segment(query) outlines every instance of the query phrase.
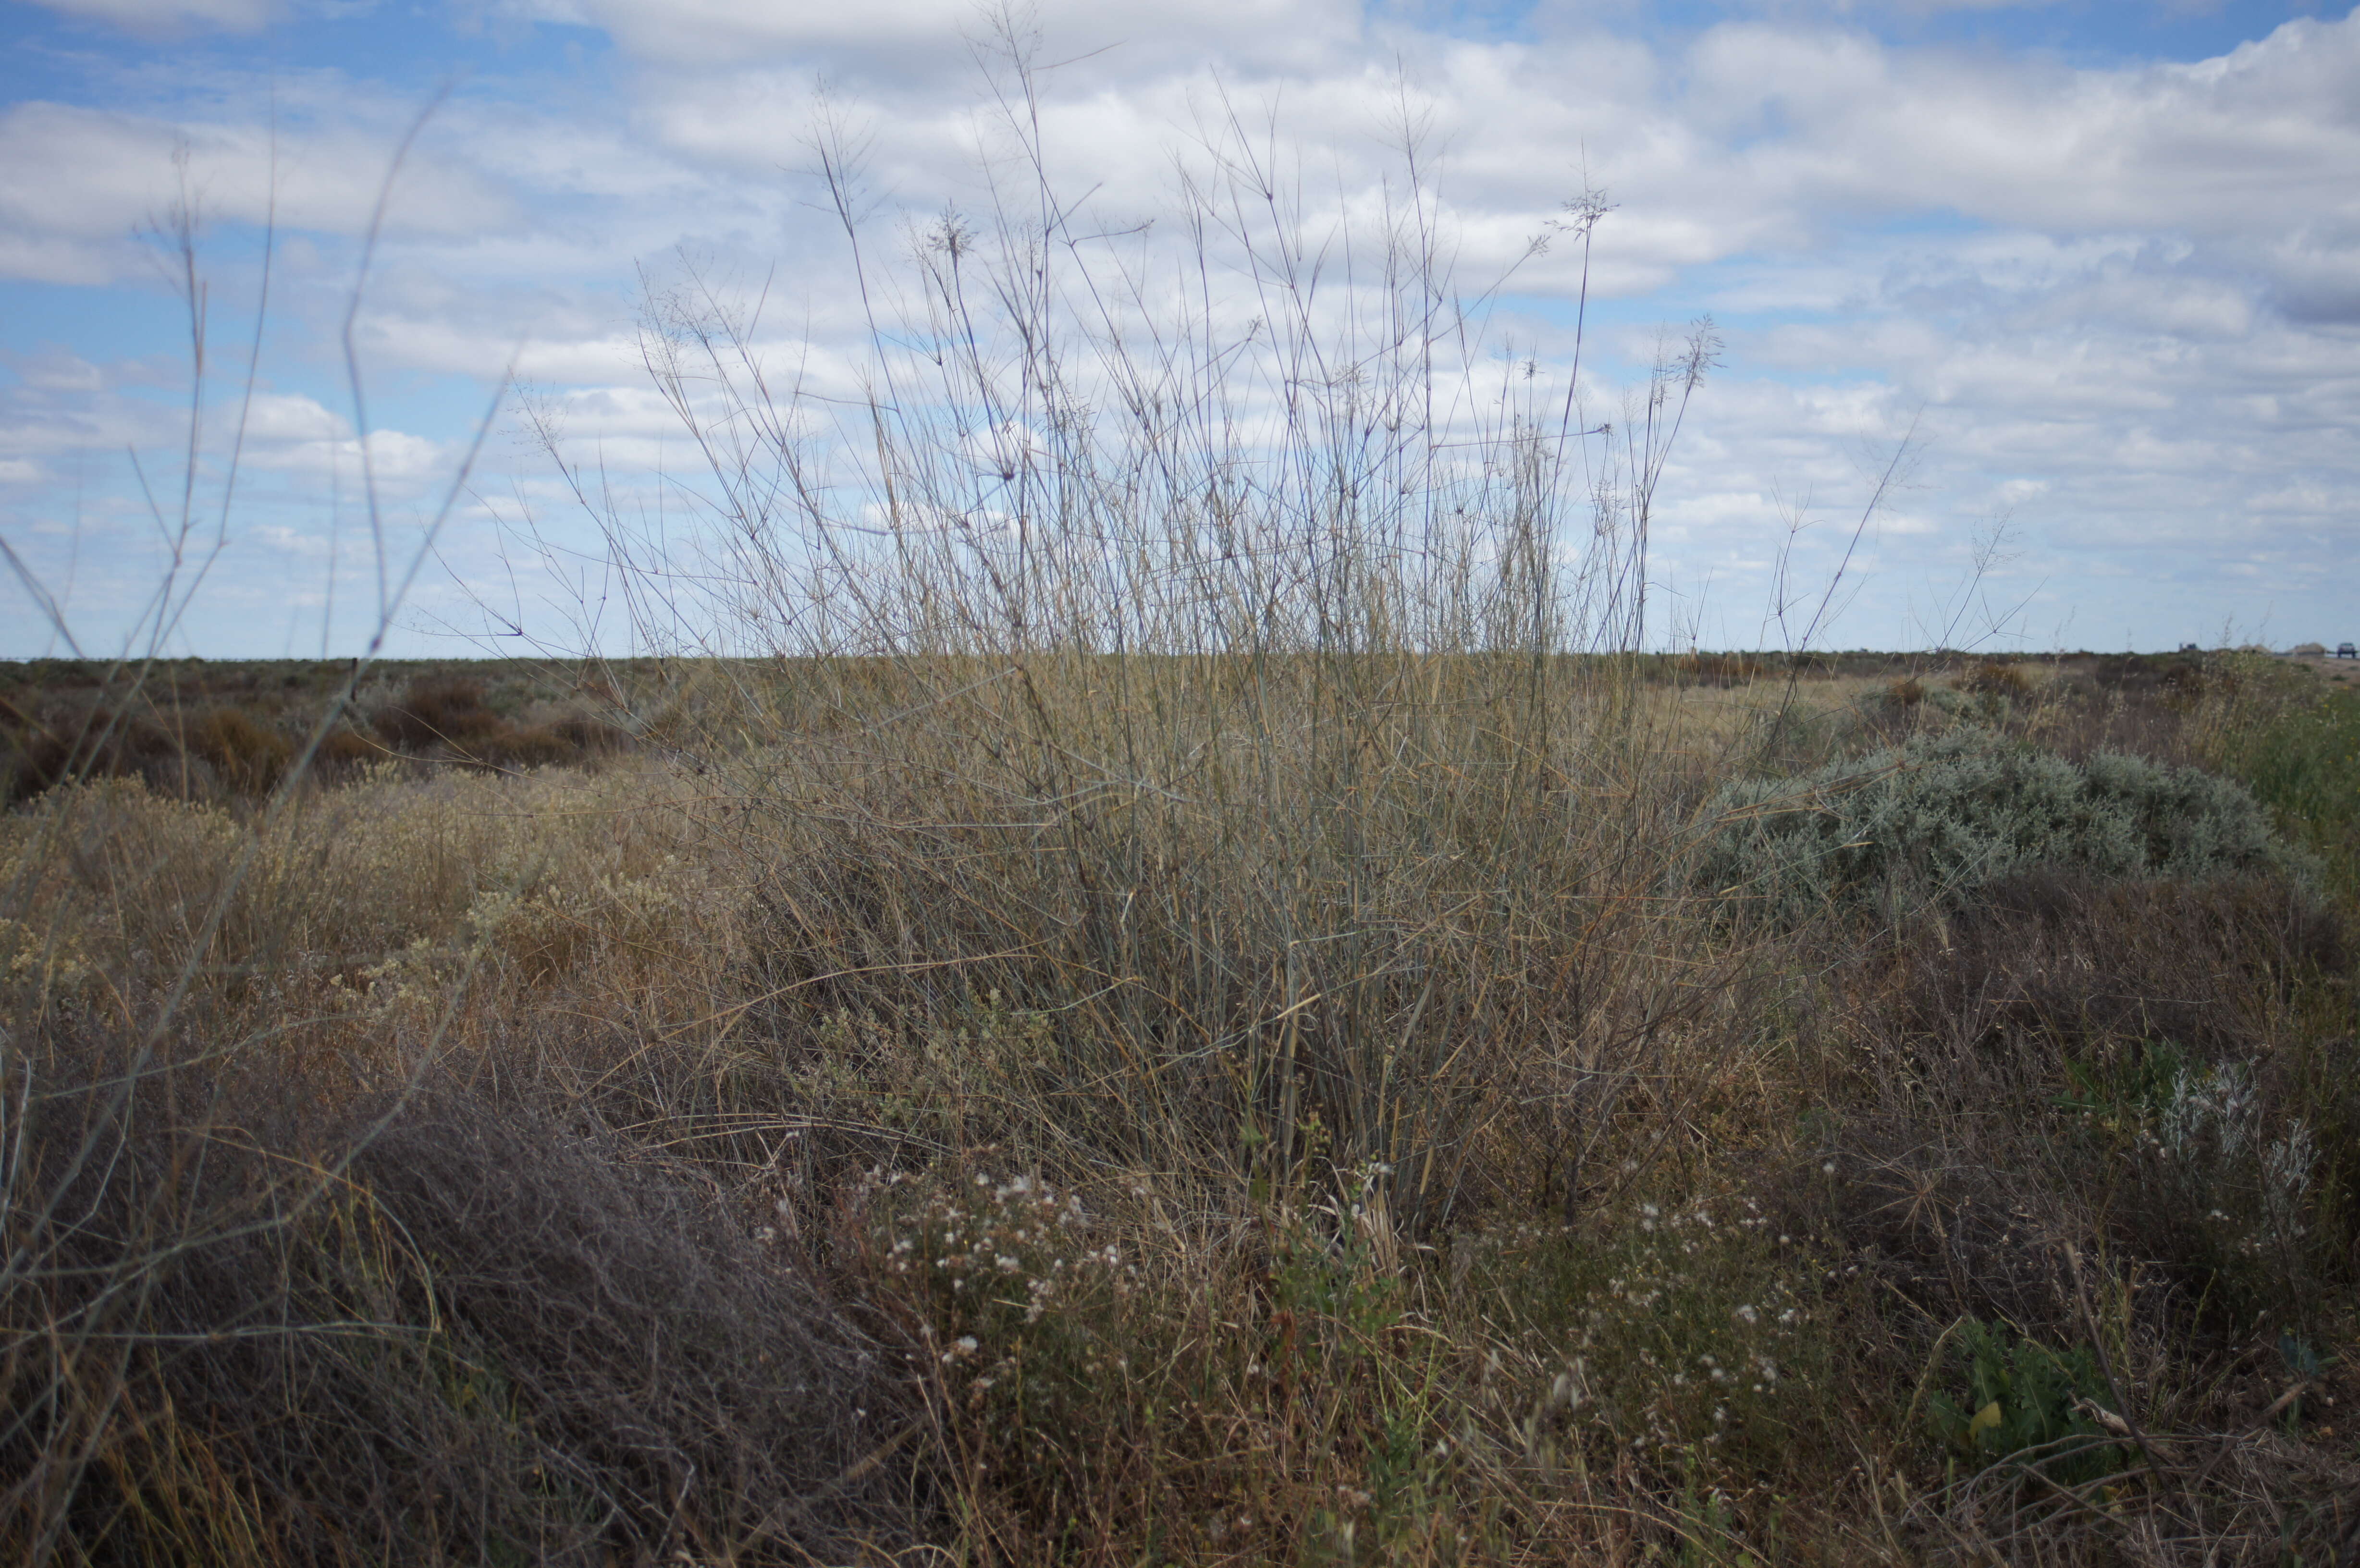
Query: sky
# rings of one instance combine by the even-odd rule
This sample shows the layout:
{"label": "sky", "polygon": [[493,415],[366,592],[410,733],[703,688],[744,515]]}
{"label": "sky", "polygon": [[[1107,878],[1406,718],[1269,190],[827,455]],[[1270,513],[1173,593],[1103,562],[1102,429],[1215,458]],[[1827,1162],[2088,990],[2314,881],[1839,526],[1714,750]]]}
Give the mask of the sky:
{"label": "sky", "polygon": [[[639,646],[649,583],[686,582],[727,553],[694,433],[649,370],[647,324],[686,299],[738,311],[772,386],[801,385],[824,412],[875,388],[879,357],[924,351],[896,315],[942,213],[1034,212],[1026,147],[1058,195],[1073,286],[1183,277],[1191,190],[1245,131],[1295,201],[1292,233],[1363,269],[1319,306],[1354,321],[1387,207],[1426,213],[1482,332],[1454,387],[1518,365],[1536,408],[1562,397],[1579,322],[1584,419],[1644,380],[1655,347],[1709,314],[1720,344],[1656,483],[1648,570],[1652,646],[2114,649],[2360,639],[2360,19],[2333,0],[1049,0],[1001,19],[960,0],[0,0],[0,658],[161,648],[220,659],[389,653],[449,657]],[[850,237],[818,172],[824,146],[857,153],[860,201]],[[1201,310],[1236,328],[1246,267],[1216,245]],[[795,427],[848,473],[866,460],[841,419]],[[1603,192],[1585,272],[1565,203]],[[1011,39],[1030,62],[1033,104],[1011,121]],[[687,392],[708,433],[722,387]]]}

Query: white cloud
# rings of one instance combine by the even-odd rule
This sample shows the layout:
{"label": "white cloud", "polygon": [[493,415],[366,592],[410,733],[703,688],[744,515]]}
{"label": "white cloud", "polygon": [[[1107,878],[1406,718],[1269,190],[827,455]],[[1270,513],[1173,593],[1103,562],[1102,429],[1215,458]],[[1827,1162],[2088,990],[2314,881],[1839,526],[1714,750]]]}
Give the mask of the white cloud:
{"label": "white cloud", "polygon": [[1782,128],[1753,162],[1775,193],[1823,205],[1953,212],[2066,235],[2132,227],[2229,237],[2283,224],[2300,202],[2311,223],[2328,218],[2348,228],[2360,215],[2360,188],[2348,176],[2360,163],[2360,104],[2347,85],[2360,71],[2360,20],[2330,23],[2300,18],[2223,58],[2201,63],[2074,71],[2029,60],[1894,51],[1856,34],[1797,32],[1754,24],[1723,26],[1706,35],[1694,54],[1688,103],[1726,135]]}
{"label": "white cloud", "polygon": [[[716,61],[807,61],[816,54],[876,69],[905,80],[913,73],[965,66],[977,48],[989,52],[995,30],[985,9],[969,0],[876,0],[862,5],[778,5],[763,0],[527,0],[510,9],[513,15],[602,27],[635,56],[701,71]],[[1051,60],[1102,50],[1112,51],[1112,69],[1156,71],[1174,48],[1215,48],[1234,59],[1306,63],[1323,48],[1350,38],[1360,29],[1358,7],[1339,0],[1205,0],[1182,7],[1144,0],[1043,0],[1021,12],[1019,28],[1057,40]]]}
{"label": "white cloud", "polygon": [[[1913,416],[1930,442],[1916,484],[1874,534],[1866,559],[1889,576],[1952,570],[1970,528],[2013,506],[2028,579],[2153,582],[2158,624],[2206,601],[2196,585],[2238,579],[2322,595],[2322,575],[2360,564],[2360,382],[2347,367],[2360,301],[2360,19],[2296,22],[2212,62],[2075,68],[2052,56],[1958,51],[1871,38],[1862,5],[1778,3],[1668,45],[1614,30],[1631,6],[1544,12],[1516,38],[1450,38],[1406,9],[1367,17],[1341,0],[1220,0],[1207,6],[1045,5],[1040,126],[1057,187],[1089,196],[1090,230],[1160,222],[1147,237],[1092,242],[1059,261],[1168,304],[1182,169],[1208,170],[1226,114],[1275,124],[1272,190],[1299,208],[1304,243],[1335,247],[1315,317],[1332,325],[1372,296],[1333,287],[1349,217],[1359,267],[1402,188],[1396,133],[1419,125],[1441,195],[1424,218],[1475,285],[1510,267],[1587,177],[1618,201],[1590,258],[1592,370],[1645,356],[1649,321],[1712,308],[1728,318],[1730,366],[1705,387],[1665,485],[1666,571],[1725,593],[1757,591],[1787,511],[1821,517],[1796,557],[1815,563]],[[622,485],[689,461],[687,441],[641,367],[635,279],[768,300],[756,338],[771,382],[858,399],[866,326],[841,235],[807,174],[816,73],[830,73],[879,207],[864,236],[872,263],[907,252],[898,217],[956,203],[987,228],[995,179],[1026,222],[1025,167],[975,72],[976,12],[962,0],[896,0],[862,7],[571,0],[563,19],[606,29],[617,46],[609,90],[565,97],[496,75],[442,108],[406,175],[360,325],[372,375],[496,377],[511,359]],[[170,198],[176,141],[214,212],[251,223],[268,187],[260,76],[151,78],[106,105],[21,102],[0,114],[0,276],[89,282],[139,277],[122,235]],[[365,72],[285,80],[279,180],[284,318],[310,335],[312,364],[257,407],[254,470],[287,485],[352,468],[333,351],[352,247],[410,104]],[[133,365],[84,353],[16,365],[0,408],[0,463],[31,463],[168,436],[169,412],[132,394]],[[1516,272],[1516,347],[1562,360],[1582,256],[1563,239]],[[1239,246],[1215,233],[1213,319],[1233,331],[1262,309]],[[387,472],[419,488],[454,457],[450,434],[377,438]],[[530,451],[495,454],[535,495]],[[1983,0],[1908,0],[1921,16]]]}
{"label": "white cloud", "polygon": [[[183,193],[178,157],[185,155],[188,191],[202,216],[257,225],[272,214],[282,226],[347,235],[363,233],[372,219],[396,137],[390,127],[336,125],[272,137],[266,125],[182,121],[30,100],[11,105],[0,117],[0,265],[10,275],[56,282],[98,283],[130,275],[138,267],[130,237],[165,216]],[[474,235],[511,226],[519,213],[497,182],[432,149],[414,152],[387,202],[388,229],[396,235]]]}

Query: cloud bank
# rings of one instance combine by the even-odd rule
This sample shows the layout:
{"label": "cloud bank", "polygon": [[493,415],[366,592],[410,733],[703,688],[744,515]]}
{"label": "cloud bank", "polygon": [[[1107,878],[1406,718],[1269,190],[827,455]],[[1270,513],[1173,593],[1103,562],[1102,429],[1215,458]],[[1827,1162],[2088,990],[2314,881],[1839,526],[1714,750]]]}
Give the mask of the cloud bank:
{"label": "cloud bank", "polygon": [[[1039,136],[1053,180],[1110,232],[1162,220],[1153,245],[1173,244],[1181,195],[1237,125],[1255,128],[1311,233],[1360,231],[1404,186],[1404,140],[1416,145],[1462,282],[1508,277],[1492,321],[1502,345],[1561,376],[1583,275],[1578,245],[1529,252],[1568,198],[1599,187],[1613,203],[1590,253],[1587,363],[1600,386],[1643,372],[1658,328],[1712,311],[1727,346],[1660,486],[1656,568],[1668,612],[1657,632],[1729,647],[1777,639],[1768,607],[1775,569],[1831,572],[1878,473],[1908,431],[1920,442],[1907,485],[1864,531],[1836,642],[1909,645],[1944,634],[1938,612],[1995,529],[2010,542],[1987,572],[2020,616],[1973,633],[2079,647],[2345,637],[2360,532],[2360,19],[2295,16],[2200,58],[2159,58],[2141,47],[2138,7],[2067,49],[1939,31],[2049,15],[2037,6],[1735,6],[1683,30],[1651,25],[1644,8],[1564,5],[1474,22],[1310,0],[1234,0],[1192,7],[1058,2],[1017,30],[1037,39]],[[674,471],[686,444],[640,363],[644,289],[701,285],[762,306],[761,342],[830,396],[857,391],[866,313],[814,166],[816,128],[832,124],[859,154],[869,245],[888,256],[945,207],[978,216],[1032,180],[998,119],[1010,78],[989,18],[934,0],[847,7],[545,0],[442,12],[426,42],[343,14],[108,0],[58,6],[43,82],[0,113],[0,532],[53,576],[104,555],[126,584],[152,565],[156,528],[122,454],[162,460],[182,427],[186,348],[168,337],[169,282],[135,231],[189,191],[211,215],[217,351],[207,419],[218,435],[244,386],[228,370],[266,216],[278,224],[273,313],[250,427],[253,550],[224,557],[227,591],[268,603],[347,505],[360,454],[342,373],[342,310],[372,221],[380,234],[355,332],[398,507],[424,517],[492,387],[513,369],[610,470]],[[421,601],[447,620],[506,570],[492,517],[566,501],[510,408],[444,540],[454,572]],[[321,628],[196,611],[189,625],[201,652],[317,647]],[[385,189],[385,170],[447,57],[469,67]],[[71,602],[98,628],[127,616],[82,574]],[[38,627],[0,652],[40,652]]]}

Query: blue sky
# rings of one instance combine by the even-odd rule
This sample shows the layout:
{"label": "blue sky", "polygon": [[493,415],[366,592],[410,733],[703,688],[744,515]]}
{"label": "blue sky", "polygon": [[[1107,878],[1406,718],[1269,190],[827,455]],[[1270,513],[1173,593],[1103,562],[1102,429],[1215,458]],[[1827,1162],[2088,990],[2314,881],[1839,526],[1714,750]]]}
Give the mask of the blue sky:
{"label": "blue sky", "polygon": [[[1115,224],[1173,215],[1175,162],[1221,93],[1268,115],[1315,226],[1360,221],[1399,171],[1384,136],[1406,101],[1421,121],[1463,283],[1507,272],[1492,346],[1563,375],[1579,276],[1568,245],[1520,264],[1524,245],[1587,178],[1618,204],[1596,231],[1583,390],[1602,408],[1643,370],[1656,332],[1711,311],[1725,343],[1656,496],[1657,639],[1775,646],[1777,584],[1830,581],[1884,464],[1912,430],[1915,454],[1851,558],[1820,644],[2136,648],[2360,637],[2360,26],[2344,5],[1791,0],[1354,5],[1349,0],[1048,0],[1027,14],[1043,59],[1043,139],[1059,178]],[[974,5],[914,0],[833,7],[705,0],[0,0],[0,535],[90,653],[137,643],[191,496],[180,577],[206,566],[166,646],[213,657],[357,652],[376,624],[380,563],[399,582],[492,408],[474,465],[394,619],[393,650],[453,654],[631,639],[627,615],[585,612],[625,579],[505,385],[512,372],[641,527],[695,550],[689,435],[650,383],[639,334],[647,292],[698,274],[769,289],[764,350],[847,391],[864,351],[857,287],[808,169],[820,90],[869,148],[875,255],[894,260],[902,215],[985,209],[995,156]],[[189,317],[152,230],[183,189],[199,202],[210,358],[191,485]],[[400,137],[442,92],[388,197],[371,277],[355,321],[377,503],[372,524],[341,340],[365,234]],[[63,650],[28,587],[0,577],[0,657]],[[222,500],[256,321],[263,217],[275,208],[277,242],[235,493]]]}

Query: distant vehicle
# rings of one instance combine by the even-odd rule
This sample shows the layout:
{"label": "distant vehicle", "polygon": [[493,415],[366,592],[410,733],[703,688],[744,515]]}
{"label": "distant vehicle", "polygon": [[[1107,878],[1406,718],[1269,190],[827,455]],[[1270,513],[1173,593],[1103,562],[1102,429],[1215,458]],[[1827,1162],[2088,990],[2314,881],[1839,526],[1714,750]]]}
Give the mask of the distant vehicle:
{"label": "distant vehicle", "polygon": [[2333,656],[2340,659],[2352,658],[2360,658],[2360,648],[2355,648],[2354,642],[2346,641],[2339,644]]}

